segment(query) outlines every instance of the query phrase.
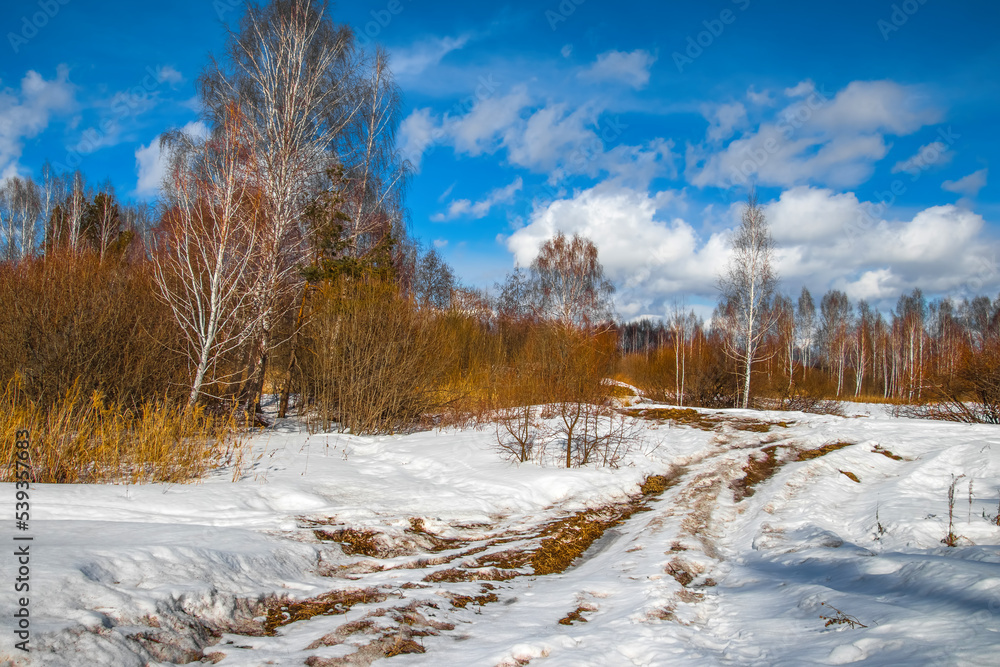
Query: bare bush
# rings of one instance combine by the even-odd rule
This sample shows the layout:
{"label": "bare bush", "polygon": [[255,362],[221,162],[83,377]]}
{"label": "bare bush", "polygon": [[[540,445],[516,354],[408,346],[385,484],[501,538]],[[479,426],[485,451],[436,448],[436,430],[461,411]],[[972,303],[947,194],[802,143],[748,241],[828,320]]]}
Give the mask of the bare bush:
{"label": "bare bush", "polygon": [[62,398],[76,385],[86,393],[98,391],[113,401],[137,407],[150,398],[176,397],[184,386],[184,359],[178,352],[182,343],[168,308],[158,300],[150,266],[111,258],[102,263],[95,254],[53,252],[42,258],[30,259],[16,266],[0,265],[0,301],[6,306],[0,310],[0,379],[5,382],[16,376],[21,376],[23,395],[46,406]]}
{"label": "bare bush", "polygon": [[391,433],[415,423],[423,413],[439,403],[439,389],[447,363],[441,356],[430,315],[417,310],[412,303],[400,296],[395,285],[375,278],[352,279],[344,277],[319,290],[313,317],[306,334],[308,352],[303,364],[303,392],[314,409],[318,425],[328,428],[335,422],[342,428],[358,434]]}
{"label": "bare bush", "polygon": [[969,423],[1000,424],[1000,350],[990,346],[980,350],[966,349],[961,356],[954,372],[949,374],[940,373],[930,379],[924,395],[925,401],[919,404],[899,405],[893,407],[893,415]]}

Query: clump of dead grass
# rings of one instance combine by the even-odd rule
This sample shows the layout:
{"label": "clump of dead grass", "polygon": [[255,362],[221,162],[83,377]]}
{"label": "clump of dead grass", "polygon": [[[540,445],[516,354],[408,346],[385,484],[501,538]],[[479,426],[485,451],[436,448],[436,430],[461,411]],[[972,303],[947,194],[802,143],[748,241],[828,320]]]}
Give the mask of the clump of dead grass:
{"label": "clump of dead grass", "polygon": [[584,623],[588,622],[582,613],[597,611],[592,605],[581,605],[559,620],[558,623],[564,625],[571,625],[576,622]]}
{"label": "clump of dead grass", "polygon": [[[85,394],[78,383],[51,406],[26,399],[15,381],[0,392],[0,460],[13,461],[17,431],[29,431],[32,482],[38,483],[123,483],[184,482],[201,477],[210,470],[235,461],[234,480],[241,474],[246,441],[236,436],[238,429],[234,415],[212,415],[199,406],[184,406],[152,401],[135,410],[118,401],[108,401],[99,393]],[[14,467],[4,466],[0,472],[0,481],[13,481]]]}
{"label": "clump of dead grass", "polygon": [[268,607],[264,628],[267,635],[273,635],[277,628],[299,621],[309,619],[315,616],[344,614],[357,604],[376,603],[384,601],[388,596],[383,592],[375,588],[365,588],[335,591],[313,598],[294,602],[287,600],[273,600]]}
{"label": "clump of dead grass", "polygon": [[631,417],[655,421],[666,421],[707,431],[714,431],[724,425],[742,431],[765,433],[775,426],[785,428],[789,427],[789,421],[772,422],[745,417],[737,417],[720,414],[713,414],[703,413],[691,408],[642,408],[628,410],[623,413]]}

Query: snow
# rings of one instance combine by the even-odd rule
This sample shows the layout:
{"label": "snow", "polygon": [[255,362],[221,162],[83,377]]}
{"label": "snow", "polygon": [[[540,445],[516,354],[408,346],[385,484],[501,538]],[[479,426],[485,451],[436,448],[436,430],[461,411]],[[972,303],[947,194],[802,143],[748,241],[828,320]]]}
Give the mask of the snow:
{"label": "snow", "polygon": [[[292,419],[252,438],[249,469],[234,483],[232,469],[219,470],[200,482],[180,485],[39,485],[32,490],[32,665],[174,665],[210,653],[222,666],[290,665],[351,655],[377,634],[333,635],[346,624],[371,622],[385,629],[407,604],[435,631],[418,638],[425,651],[390,658],[397,665],[611,665],[996,664],[1000,635],[1000,529],[983,515],[996,515],[1000,480],[1000,428],[892,418],[879,406],[849,406],[845,417],[778,412],[712,411],[725,417],[789,422],[764,434],[724,425],[710,432],[675,424],[644,422],[646,446],[617,469],[567,469],[508,463],[498,454],[493,429],[444,429],[398,436],[364,437],[335,433],[310,434]],[[675,485],[603,536],[564,573],[496,581],[429,582],[424,577],[470,561],[458,552],[503,536],[526,540],[546,523],[584,509],[628,501],[648,474],[678,474]],[[321,615],[280,627],[273,636],[250,636],[254,602],[270,594],[304,600],[332,591],[372,587],[385,599],[358,604],[342,615]],[[784,454],[837,442],[856,443],[816,458],[786,463],[741,500],[733,492],[750,455],[771,444]],[[345,554],[338,543],[316,539],[316,528],[372,530],[395,549],[386,559]],[[13,647],[13,594],[0,597],[0,656],[26,664]],[[941,544],[948,531],[947,488],[958,475],[954,518],[959,547]],[[454,607],[453,595],[497,594],[496,602]],[[453,549],[431,550],[427,535],[465,541]],[[578,608],[587,622],[557,623]],[[0,558],[6,580],[11,581],[13,558]],[[422,519],[424,534],[414,531],[412,519]]]}

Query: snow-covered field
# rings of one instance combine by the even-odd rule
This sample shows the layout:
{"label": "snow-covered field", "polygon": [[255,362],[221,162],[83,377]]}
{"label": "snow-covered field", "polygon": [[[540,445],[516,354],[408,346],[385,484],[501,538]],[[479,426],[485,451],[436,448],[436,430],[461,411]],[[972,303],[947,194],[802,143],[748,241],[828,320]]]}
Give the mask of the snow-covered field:
{"label": "snow-covered field", "polygon": [[[1000,428],[888,418],[879,406],[852,406],[849,418],[796,413],[720,411],[722,422],[712,431],[668,422],[644,422],[646,441],[659,447],[617,469],[566,469],[508,464],[497,453],[493,430],[451,429],[384,438],[309,433],[292,421],[253,438],[252,466],[236,484],[226,469],[197,484],[132,486],[38,486],[32,495],[31,665],[159,665],[204,660],[232,666],[368,664],[375,657],[404,650],[389,665],[801,665],[805,664],[1000,665],[1000,528],[983,515],[996,515],[1000,488]],[[665,474],[673,484],[600,538],[563,573],[536,576],[524,559],[544,540],[545,525],[583,510],[626,504],[649,474]],[[324,613],[265,632],[265,605],[274,598],[342,600]],[[807,460],[788,462],[744,494],[741,486],[749,458],[763,459],[765,446],[775,461],[841,441],[853,444]],[[17,660],[12,623],[13,593],[1,596],[0,655]],[[359,554],[330,539],[346,528],[370,542],[373,556]],[[763,432],[739,430],[724,421],[744,417],[789,423]],[[960,546],[947,548],[949,486],[958,474],[954,519]],[[0,573],[12,583],[14,559],[0,556]],[[500,577],[494,553],[509,558]]]}

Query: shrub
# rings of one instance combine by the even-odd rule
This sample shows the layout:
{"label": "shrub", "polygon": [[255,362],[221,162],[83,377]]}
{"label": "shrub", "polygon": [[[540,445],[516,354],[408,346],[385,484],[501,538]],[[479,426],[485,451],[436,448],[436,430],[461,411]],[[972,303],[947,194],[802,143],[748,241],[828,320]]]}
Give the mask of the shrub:
{"label": "shrub", "polygon": [[448,364],[440,336],[436,335],[432,314],[419,310],[390,283],[374,278],[353,278],[343,277],[320,289],[316,296],[313,316],[305,334],[307,350],[303,361],[302,392],[315,411],[314,415],[323,429],[335,422],[342,428],[358,434],[391,433],[415,423],[424,412],[441,403],[440,389]]}
{"label": "shrub", "polygon": [[111,256],[102,261],[94,254],[75,255],[55,253],[15,265],[0,264],[0,332],[0,381],[5,383],[20,375],[22,396],[49,406],[67,395],[75,387],[85,394],[95,391],[130,408],[138,408],[151,398],[170,397],[183,390],[185,365],[177,351],[183,346],[169,310],[157,300],[150,267]]}

